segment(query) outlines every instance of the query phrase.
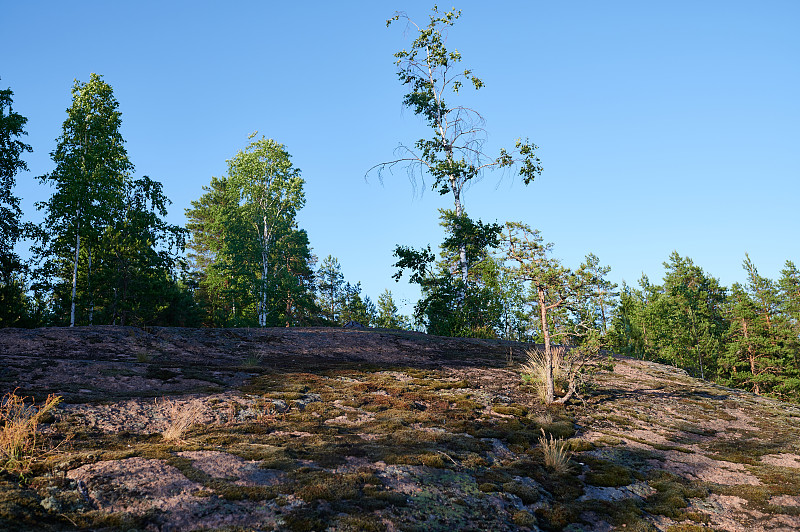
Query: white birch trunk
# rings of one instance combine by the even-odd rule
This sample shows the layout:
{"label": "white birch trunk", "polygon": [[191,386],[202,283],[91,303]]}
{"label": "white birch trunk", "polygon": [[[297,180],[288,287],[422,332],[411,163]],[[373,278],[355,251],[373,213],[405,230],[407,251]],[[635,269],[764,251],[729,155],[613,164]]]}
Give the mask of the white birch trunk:
{"label": "white birch trunk", "polygon": [[267,321],[267,309],[268,303],[267,284],[269,269],[268,255],[269,251],[269,243],[271,231],[266,213],[262,219],[263,227],[261,256],[262,254],[262,268],[261,291],[259,305],[259,325],[265,328]]}
{"label": "white birch trunk", "polygon": [[259,305],[259,324],[262,328],[266,326],[267,318],[267,287],[266,287],[268,271],[268,260],[266,244],[262,250],[262,268],[261,299]]}
{"label": "white birch trunk", "polygon": [[[75,256],[73,268],[72,290],[71,299],[71,306],[70,327],[75,327],[75,318],[76,302],[75,304],[76,295],[77,275],[80,244],[80,222],[78,219],[78,224],[76,230],[76,237]],[[80,216],[80,211],[78,215]]]}
{"label": "white birch trunk", "polygon": [[90,297],[89,314],[89,325],[92,326],[93,324],[94,297],[91,288],[92,259],[92,253],[91,246],[89,246],[88,251],[88,264],[87,285],[87,289],[89,293]]}
{"label": "white birch trunk", "polygon": [[[466,247],[464,242],[459,242],[459,265],[461,272],[461,277],[464,284],[466,285],[468,277],[468,266],[466,252]],[[460,191],[455,186],[454,180],[451,180],[451,185],[454,195],[455,211],[457,216],[460,218],[463,213],[463,207],[460,200]]]}

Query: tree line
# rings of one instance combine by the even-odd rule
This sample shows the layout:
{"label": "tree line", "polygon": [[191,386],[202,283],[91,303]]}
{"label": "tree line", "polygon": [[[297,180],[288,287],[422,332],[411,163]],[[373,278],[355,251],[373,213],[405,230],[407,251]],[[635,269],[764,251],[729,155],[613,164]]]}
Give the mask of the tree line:
{"label": "tree line", "polygon": [[[552,345],[573,345],[570,371],[581,372],[606,349],[676,365],[699,377],[786,399],[800,400],[800,272],[788,261],[778,282],[760,276],[748,256],[743,263],[748,282],[726,288],[677,251],[670,256],[662,284],[654,285],[644,275],[636,287],[609,282],[610,269],[590,252],[579,266],[563,265],[539,231],[520,221],[486,222],[468,216],[465,187],[493,170],[516,173],[527,186],[544,171],[535,144],[523,139],[491,156],[485,150],[484,118],[474,109],[456,104],[465,87],[479,90],[485,83],[470,69],[461,68],[462,54],[447,47],[445,30],[459,19],[460,12],[433,9],[428,25],[420,26],[399,13],[387,25],[403,20],[417,31],[409,49],[395,53],[399,82],[408,89],[402,103],[425,120],[431,135],[399,148],[392,160],[375,165],[368,173],[382,179],[397,166],[443,195],[452,196],[453,207],[439,210],[444,237],[437,250],[397,245],[394,252],[395,281],[405,276],[421,290],[411,317],[401,316],[388,289],[373,302],[357,282],[346,282],[339,261],[330,255],[322,260],[315,256],[307,232],[297,224],[297,212],[305,207],[304,180],[284,144],[253,133],[245,147],[228,159],[226,176],[213,177],[187,211],[185,228],[165,221],[170,202],[156,178],[136,177],[121,134],[121,114],[111,88],[98,74],[72,86],[73,101],[51,155],[53,170],[37,179],[54,189],[50,199],[35,206],[45,214],[40,226],[23,222],[19,199],[13,195],[16,174],[25,169],[24,117],[12,110],[12,90],[0,90],[0,326],[83,325],[105,324],[230,327],[339,326],[354,321],[366,326],[419,330],[438,335],[495,338],[542,344],[549,377],[546,402],[567,401],[576,389],[554,389]],[[32,260],[22,261],[14,250],[20,239],[32,239]]]}
{"label": "tree line", "polygon": [[[284,146],[266,137],[254,140],[228,161],[228,175],[213,179],[186,213],[188,222],[184,228],[165,221],[170,201],[164,193],[162,183],[148,176],[136,177],[121,134],[122,117],[111,87],[100,75],[92,74],[88,82],[75,81],[72,92],[73,99],[51,157],[54,169],[36,179],[54,189],[49,200],[35,204],[45,217],[38,226],[23,221],[19,198],[13,194],[17,173],[28,168],[22,156],[32,148],[23,142],[27,118],[14,111],[11,88],[0,92],[0,326],[153,325],[193,327],[335,325],[356,321],[366,326],[405,328],[411,327],[399,313],[390,291],[383,292],[375,303],[361,293],[361,284],[345,282],[339,261],[329,255],[318,268],[305,230],[298,227],[295,213],[304,206],[303,180]],[[31,259],[23,262],[14,249],[22,239],[32,240]]]}

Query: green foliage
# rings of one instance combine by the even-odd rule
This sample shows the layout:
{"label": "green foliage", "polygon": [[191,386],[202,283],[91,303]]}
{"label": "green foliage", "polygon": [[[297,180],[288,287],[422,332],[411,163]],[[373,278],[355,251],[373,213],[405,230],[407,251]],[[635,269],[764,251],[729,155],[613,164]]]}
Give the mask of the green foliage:
{"label": "green foliage", "polygon": [[125,181],[124,208],[106,228],[100,239],[94,262],[95,276],[90,295],[98,322],[126,325],[169,325],[190,326],[199,324],[199,319],[190,294],[175,276],[174,269],[178,256],[184,250],[186,230],[165,222],[169,200],[163,193],[161,184],[144,175],[141,179]]}
{"label": "green foliage", "polygon": [[271,139],[263,138],[252,142],[228,162],[229,175],[221,178],[213,177],[209,186],[204,187],[205,194],[187,210],[190,257],[195,268],[196,296],[204,311],[204,323],[214,326],[268,326],[309,324],[316,312],[313,294],[314,287],[313,262],[307,233],[297,227],[296,213],[305,203],[302,180],[299,170],[293,167],[284,146]]}
{"label": "green foliage", "polygon": [[[488,249],[498,241],[499,225],[473,221],[464,214],[458,216],[454,211],[440,210],[442,223],[447,235],[442,245],[442,260],[435,264],[436,257],[429,247],[419,250],[399,245],[395,250],[397,272],[392,276],[398,281],[405,270],[410,270],[410,280],[421,287],[422,297],[415,307],[414,319],[417,325],[424,328],[431,335],[496,338],[502,328],[503,303],[500,296],[494,288],[497,284],[497,270],[482,264],[491,260]],[[460,257],[457,243],[462,240],[469,243],[465,248],[467,263],[471,269],[466,280],[458,276]]]}
{"label": "green foliage", "polygon": [[38,179],[56,188],[50,199],[36,205],[46,212],[45,221],[37,236],[34,252],[39,262],[35,289],[51,291],[54,323],[89,323],[154,324],[192,324],[190,297],[177,281],[174,271],[178,255],[183,251],[185,230],[164,222],[169,201],[163,193],[161,184],[148,177],[132,180],[130,175],[134,168],[128,158],[121,132],[121,115],[111,87],[96,73],[85,83],[75,81],[72,92],[73,99],[55,149],[51,154],[56,169]]}
{"label": "green foliage", "polygon": [[353,321],[365,326],[371,326],[375,320],[376,309],[368,295],[361,299],[361,289],[360,282],[353,285],[347,282],[344,289],[344,298],[340,321],[343,324]]}
{"label": "green foliage", "polygon": [[687,257],[682,257],[676,252],[672,252],[669,262],[664,263],[666,271],[663,285],[652,285],[645,275],[640,282],[640,290],[624,286],[620,306],[614,320],[614,348],[644,358],[662,360],[686,369],[695,376],[703,378],[715,376],[716,360],[725,336],[727,324],[723,314],[723,308],[726,301],[726,291],[716,279],[707,275]]}
{"label": "green foliage", "polygon": [[[483,152],[483,146],[486,140],[483,117],[472,108],[448,103],[451,97],[456,98],[464,84],[471,85],[478,91],[484,83],[469,69],[461,69],[459,65],[462,59],[460,52],[447,48],[444,31],[460,17],[461,12],[454,9],[442,13],[434,6],[428,25],[422,28],[401,12],[387,21],[387,26],[402,19],[418,31],[409,50],[402,50],[394,54],[400,82],[408,91],[403,98],[403,104],[425,119],[431,130],[431,137],[417,140],[412,147],[400,145],[397,159],[374,166],[380,179],[381,172],[398,164],[407,165],[412,176],[418,170],[424,184],[425,174],[432,178],[431,188],[442,195],[453,194],[454,208],[450,222],[462,223],[468,221],[462,206],[463,192],[467,184],[480,178],[486,170],[517,166],[526,185],[542,172],[542,166],[535,152],[537,146],[527,141],[518,140],[514,155],[502,148],[498,156],[492,157]],[[463,283],[468,284],[469,261],[466,248],[482,249],[486,247],[479,242],[465,240],[467,234],[477,238],[480,234],[479,228],[465,228],[463,233],[457,226],[450,234],[451,240],[444,245],[458,250],[458,268]]]}
{"label": "green foliage", "polygon": [[345,285],[344,276],[341,270],[341,266],[337,258],[329,254],[321,264],[316,274],[317,284],[318,305],[321,310],[323,317],[331,323],[338,323],[347,295],[345,291]]}
{"label": "green foliage", "polygon": [[726,384],[750,390],[758,394],[765,394],[781,397],[800,397],[800,369],[797,365],[798,340],[792,320],[792,272],[788,264],[781,281],[782,290],[773,280],[761,277],[747,254],[743,266],[749,279],[745,286],[734,284],[727,307],[727,316],[730,323],[725,351],[721,354],[719,379]]}
{"label": "green foliage", "polygon": [[680,257],[675,251],[665,265],[664,285],[653,285],[645,275],[641,278],[638,289],[624,284],[609,336],[615,350],[640,358],[667,362],[687,370],[695,376],[715,380],[726,385],[742,388],[757,393],[792,400],[800,399],[800,373],[799,366],[800,338],[798,326],[798,290],[800,275],[789,260],[777,283],[760,275],[751,259],[746,255],[743,266],[747,276],[747,284],[736,283],[728,291],[715,279],[707,275],[688,258]]}
{"label": "green foliage", "polygon": [[317,302],[323,320],[330,325],[345,325],[349,322],[357,322],[364,326],[372,326],[376,324],[378,310],[369,296],[361,296],[362,291],[360,282],[353,284],[346,282],[338,259],[330,255],[323,260],[316,274]]}
{"label": "green foliage", "polygon": [[18,172],[27,169],[27,165],[21,158],[23,153],[32,151],[31,147],[19,139],[28,133],[23,129],[28,119],[13,110],[13,92],[9,89],[0,90],[0,327],[30,325],[30,304],[26,291],[23,266],[14,248],[16,244],[25,232],[26,228],[21,219],[20,199],[14,195],[15,177]]}
{"label": "green foliage", "polygon": [[410,329],[411,327],[406,318],[398,314],[398,309],[393,299],[391,291],[387,289],[378,297],[375,320],[375,326],[390,329]]}
{"label": "green foliage", "polygon": [[[541,395],[545,403],[566,402],[582,388],[599,359],[599,355],[606,342],[602,332],[606,309],[614,292],[615,285],[604,279],[611,268],[599,266],[599,259],[592,254],[587,255],[585,262],[574,272],[552,256],[552,243],[545,244],[539,231],[517,222],[507,222],[503,237],[504,251],[500,258],[507,275],[527,296],[518,303],[529,310],[531,315],[538,315],[538,332],[545,347],[540,357],[542,390]],[[551,344],[555,338],[573,347],[559,364]],[[556,373],[560,369],[565,373],[565,386],[556,399]],[[531,325],[537,320],[531,319]]]}

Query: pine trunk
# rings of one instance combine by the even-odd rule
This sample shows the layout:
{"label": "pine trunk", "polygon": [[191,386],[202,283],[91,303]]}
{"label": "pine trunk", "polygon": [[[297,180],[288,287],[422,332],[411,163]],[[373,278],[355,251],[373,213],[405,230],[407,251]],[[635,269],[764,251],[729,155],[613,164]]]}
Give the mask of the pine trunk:
{"label": "pine trunk", "polygon": [[553,362],[552,352],[551,350],[549,329],[547,323],[547,310],[545,298],[545,292],[544,287],[540,285],[537,288],[541,322],[544,339],[546,374],[545,402],[549,404],[554,401]]}

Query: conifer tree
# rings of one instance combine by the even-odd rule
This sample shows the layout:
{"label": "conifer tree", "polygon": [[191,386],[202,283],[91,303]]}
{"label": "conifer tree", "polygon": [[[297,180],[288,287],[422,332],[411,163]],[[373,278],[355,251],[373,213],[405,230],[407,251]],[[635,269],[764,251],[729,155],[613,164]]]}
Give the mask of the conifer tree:
{"label": "conifer tree", "polygon": [[783,313],[779,287],[770,279],[761,276],[749,256],[745,255],[743,267],[747,274],[747,285],[736,284],[732,287],[730,299],[727,307],[730,326],[727,335],[728,342],[721,361],[721,377],[726,384],[750,390],[755,393],[781,396],[798,392],[798,369],[794,363],[796,358],[793,347],[797,346],[787,314]]}
{"label": "conifer tree", "polygon": [[402,329],[409,328],[404,318],[398,314],[398,309],[393,299],[392,292],[387,289],[379,296],[377,303],[376,322],[376,326],[381,328],[396,329]]}
{"label": "conifer tree", "polygon": [[20,206],[20,199],[14,195],[15,177],[18,172],[28,169],[21,157],[23,153],[32,151],[31,147],[19,139],[28,133],[23,129],[28,119],[13,110],[13,92],[9,89],[0,90],[0,326],[9,326],[18,325],[22,322],[27,311],[22,275],[22,264],[14,248],[24,231]]}
{"label": "conifer tree", "polygon": [[344,277],[341,270],[341,266],[337,258],[329,254],[321,264],[316,274],[317,286],[318,304],[323,316],[330,322],[335,323],[340,321],[340,316],[346,299],[345,284]]}

